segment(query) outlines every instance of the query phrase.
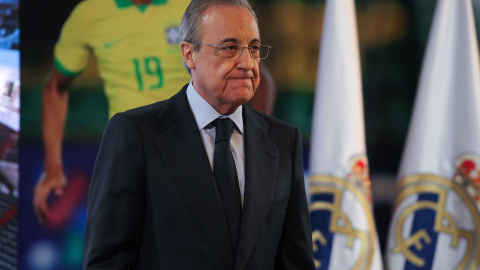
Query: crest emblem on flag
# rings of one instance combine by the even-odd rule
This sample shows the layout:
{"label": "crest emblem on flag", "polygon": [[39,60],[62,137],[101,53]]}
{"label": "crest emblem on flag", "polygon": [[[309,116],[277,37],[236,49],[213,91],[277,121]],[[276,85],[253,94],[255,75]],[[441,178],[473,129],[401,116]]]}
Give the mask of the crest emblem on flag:
{"label": "crest emblem on flag", "polygon": [[367,199],[371,202],[371,185],[369,173],[369,169],[367,157],[365,155],[361,155],[355,157],[351,159],[350,165],[351,171],[347,176],[349,180],[362,190]]}
{"label": "crest emblem on flag", "polygon": [[[461,155],[455,160],[456,172],[453,177],[454,181],[434,175],[424,174],[408,175],[398,183],[398,195],[395,204],[395,210],[393,234],[394,241],[391,246],[393,254],[403,255],[406,259],[406,264],[417,267],[431,266],[436,252],[458,255],[450,257],[451,266],[445,269],[476,269],[480,261],[480,233],[480,207],[479,186],[480,156],[472,154]],[[451,260],[456,257],[456,261]]]}
{"label": "crest emblem on flag", "polygon": [[470,197],[475,203],[480,212],[480,156],[475,154],[470,153],[462,155],[456,159],[456,172],[454,177],[454,181],[460,185],[464,187]]}
{"label": "crest emblem on flag", "polygon": [[[312,197],[312,202],[310,205],[310,211],[312,219],[320,219],[324,221],[312,232],[315,265],[317,269],[327,269],[328,262],[323,260],[329,256],[322,256],[319,260],[315,253],[331,254],[333,252],[333,237],[342,249],[350,250],[352,256],[356,256],[354,259],[354,265],[344,266],[349,269],[370,269],[373,256],[373,245],[376,236],[374,228],[374,222],[371,214],[370,189],[370,184],[368,164],[365,154],[351,159],[351,170],[344,179],[339,178],[329,175],[322,174],[311,176],[311,183],[310,194]],[[356,205],[360,205],[364,215],[368,219],[359,219],[357,211],[349,211],[348,205],[353,203]]]}

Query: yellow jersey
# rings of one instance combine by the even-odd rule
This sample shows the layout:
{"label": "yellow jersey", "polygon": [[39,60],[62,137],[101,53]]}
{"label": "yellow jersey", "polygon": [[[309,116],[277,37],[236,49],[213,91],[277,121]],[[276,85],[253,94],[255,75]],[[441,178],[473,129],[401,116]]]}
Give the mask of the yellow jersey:
{"label": "yellow jersey", "polygon": [[77,5],[63,26],[60,37],[55,47],[55,66],[62,74],[72,77],[81,73],[86,65],[91,53],[95,54],[98,60],[100,77],[104,80],[105,93],[108,101],[110,116],[128,109],[145,105],[168,98],[180,90],[183,85],[189,82],[191,78],[183,65],[180,47],[180,41],[178,28],[183,14],[190,1],[186,0],[153,0],[151,4],[138,6],[134,5],[128,0],[85,0]]}

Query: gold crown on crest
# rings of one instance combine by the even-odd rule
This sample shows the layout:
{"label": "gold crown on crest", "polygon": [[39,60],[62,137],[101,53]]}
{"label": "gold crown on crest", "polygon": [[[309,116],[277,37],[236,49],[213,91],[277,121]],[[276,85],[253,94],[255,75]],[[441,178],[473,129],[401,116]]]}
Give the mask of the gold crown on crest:
{"label": "gold crown on crest", "polygon": [[356,186],[361,189],[368,200],[371,201],[371,185],[369,173],[369,169],[368,160],[365,155],[358,155],[350,159],[350,164],[351,172],[346,177]]}
{"label": "gold crown on crest", "polygon": [[467,193],[474,202],[478,209],[480,210],[480,155],[473,153],[468,153],[460,155],[456,158],[455,163],[456,171],[454,175],[454,182],[462,186]]}

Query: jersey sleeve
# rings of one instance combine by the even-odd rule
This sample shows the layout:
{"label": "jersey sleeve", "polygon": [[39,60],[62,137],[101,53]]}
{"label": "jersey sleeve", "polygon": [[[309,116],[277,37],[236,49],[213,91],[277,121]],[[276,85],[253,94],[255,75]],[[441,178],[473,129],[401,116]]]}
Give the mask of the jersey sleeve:
{"label": "jersey sleeve", "polygon": [[91,51],[87,42],[87,35],[88,23],[90,21],[86,4],[88,1],[84,1],[77,5],[63,26],[60,37],[55,46],[54,57],[54,64],[58,71],[66,76],[73,77],[81,73],[87,64]]}

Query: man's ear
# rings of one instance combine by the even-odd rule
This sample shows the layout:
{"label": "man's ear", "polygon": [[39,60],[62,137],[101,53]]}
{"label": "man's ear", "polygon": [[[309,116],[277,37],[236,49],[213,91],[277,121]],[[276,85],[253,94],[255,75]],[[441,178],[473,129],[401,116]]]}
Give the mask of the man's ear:
{"label": "man's ear", "polygon": [[195,67],[193,56],[194,49],[193,47],[194,45],[188,42],[185,42],[185,41],[181,43],[181,51],[184,63],[189,69],[194,69]]}

